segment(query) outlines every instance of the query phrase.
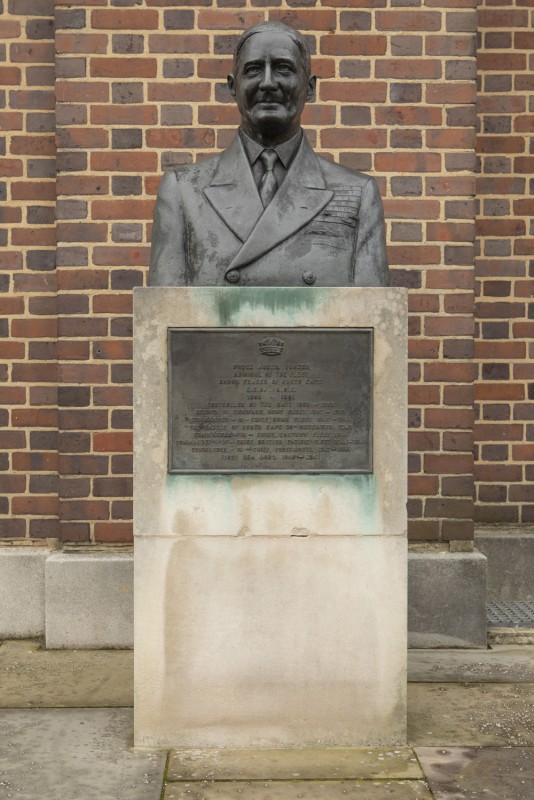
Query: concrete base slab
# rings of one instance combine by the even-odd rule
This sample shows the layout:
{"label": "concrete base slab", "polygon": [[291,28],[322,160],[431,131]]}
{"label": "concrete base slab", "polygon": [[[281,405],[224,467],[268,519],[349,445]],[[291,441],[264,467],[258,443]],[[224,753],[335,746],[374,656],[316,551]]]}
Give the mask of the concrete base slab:
{"label": "concrete base slab", "polygon": [[361,800],[382,800],[386,797],[390,800],[432,800],[432,795],[423,781],[400,781],[396,782],[384,781],[343,781],[319,782],[297,781],[291,783],[283,781],[275,782],[244,782],[167,784],[163,800],[346,800],[350,798],[361,798]]}
{"label": "concrete base slab", "polygon": [[408,748],[392,750],[387,749],[311,748],[298,750],[293,749],[247,750],[207,750],[173,751],[170,756],[167,772],[167,781],[198,781],[215,780],[223,781],[286,780],[312,780],[316,781],[354,779],[421,779],[423,775],[412,750]]}
{"label": "concrete base slab", "polygon": [[[482,652],[435,651],[410,655],[421,656],[420,670],[444,657],[444,672],[458,668],[462,683],[416,683],[408,687],[410,737],[416,748],[342,749],[216,751],[190,750],[172,754],[165,787],[163,787],[165,752],[132,751],[133,712],[126,709],[20,709],[0,710],[0,796],[29,800],[145,800],[277,800],[344,800],[351,797],[371,800],[531,800],[534,769],[534,684],[468,683],[487,655],[500,678],[507,665],[515,676],[522,667],[513,665],[514,654],[520,662],[530,657],[529,648],[503,648]],[[36,642],[12,641],[0,644],[0,670],[7,693],[19,690],[19,699],[32,696],[31,678],[43,689],[48,670],[32,673],[32,665],[40,657],[47,663],[51,683],[75,678],[98,698],[97,682],[112,680],[99,659],[101,655],[110,666],[121,656],[132,658],[131,652],[43,651]],[[88,681],[94,664],[94,685]],[[123,681],[131,681],[126,670]]]}
{"label": "concrete base slab", "polygon": [[410,650],[408,654],[408,681],[413,682],[457,682],[534,683],[534,646],[513,646],[499,645],[485,650]]}
{"label": "concrete base slab", "polygon": [[45,562],[51,551],[43,547],[1,547],[0,552],[0,637],[22,638],[42,636],[45,628]]}
{"label": "concrete base slab", "polygon": [[532,713],[532,705],[534,698],[534,684],[437,684],[410,684],[408,688],[408,739],[412,746],[496,746],[513,747],[534,746],[534,717]]}
{"label": "concrete base slab", "polygon": [[0,784],[3,797],[12,797],[18,800],[56,800],[60,797],[64,800],[160,800],[165,760],[165,752],[135,752],[131,751],[132,711],[128,709],[58,710],[43,709],[25,710],[11,709],[0,711]]}
{"label": "concrete base slab", "polygon": [[424,769],[435,800],[532,800],[533,792],[534,760],[534,748],[417,748],[417,755]]}
{"label": "concrete base slab", "polygon": [[133,705],[133,654],[131,650],[85,650],[81,651],[45,650],[35,641],[4,641],[0,646],[0,708],[111,707],[125,707]]}
{"label": "concrete base slab", "polygon": [[520,600],[525,601],[534,601],[534,531],[527,532],[521,528],[503,529],[499,526],[499,530],[477,530],[475,536],[476,547],[487,557],[487,601],[491,602]]}
{"label": "concrete base slab", "polygon": [[46,647],[53,648],[128,648],[133,646],[133,554],[69,553],[58,552],[50,556],[46,562]]}
{"label": "concrete base slab", "polygon": [[408,644],[412,648],[486,647],[487,632],[486,609],[486,558],[478,552],[457,553],[428,551],[430,552],[410,552],[408,559]]}

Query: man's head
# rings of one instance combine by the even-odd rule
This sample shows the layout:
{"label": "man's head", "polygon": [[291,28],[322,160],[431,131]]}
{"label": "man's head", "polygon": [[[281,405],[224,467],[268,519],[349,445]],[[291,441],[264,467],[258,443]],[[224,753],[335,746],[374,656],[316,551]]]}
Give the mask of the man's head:
{"label": "man's head", "polygon": [[237,103],[241,116],[243,130],[254,139],[268,147],[291,138],[299,130],[302,111],[306,102],[314,98],[316,79],[311,73],[310,54],[305,40],[299,32],[281,23],[269,22],[255,25],[244,32],[237,45],[234,57],[233,73],[228,76],[228,86]]}

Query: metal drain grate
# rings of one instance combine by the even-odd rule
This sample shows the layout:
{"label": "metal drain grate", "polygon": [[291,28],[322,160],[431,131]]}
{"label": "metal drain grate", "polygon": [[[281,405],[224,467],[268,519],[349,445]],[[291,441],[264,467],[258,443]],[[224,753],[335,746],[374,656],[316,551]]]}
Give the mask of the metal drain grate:
{"label": "metal drain grate", "polygon": [[506,602],[496,602],[487,604],[487,611],[488,627],[513,628],[534,628],[534,602],[510,601]]}

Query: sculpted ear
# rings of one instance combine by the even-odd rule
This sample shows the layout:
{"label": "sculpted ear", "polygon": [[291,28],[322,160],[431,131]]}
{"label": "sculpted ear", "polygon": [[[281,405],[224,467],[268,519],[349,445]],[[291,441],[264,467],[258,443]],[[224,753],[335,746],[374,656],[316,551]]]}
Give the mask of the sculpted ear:
{"label": "sculpted ear", "polygon": [[315,100],[317,78],[315,75],[311,75],[308,80],[308,84],[306,100],[310,102]]}
{"label": "sculpted ear", "polygon": [[235,99],[236,95],[235,86],[235,82],[234,75],[230,73],[227,77],[227,85],[231,95]]}

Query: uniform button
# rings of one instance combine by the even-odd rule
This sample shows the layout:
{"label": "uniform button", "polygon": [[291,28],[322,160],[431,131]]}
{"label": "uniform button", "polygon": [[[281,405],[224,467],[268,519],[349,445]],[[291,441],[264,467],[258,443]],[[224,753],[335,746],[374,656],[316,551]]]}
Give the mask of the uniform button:
{"label": "uniform button", "polygon": [[308,270],[306,270],[302,275],[303,282],[307,284],[307,285],[311,285],[315,284],[316,280],[316,277],[314,273]]}
{"label": "uniform button", "polygon": [[240,278],[240,274],[238,270],[235,269],[231,269],[225,276],[227,281],[233,284],[239,282]]}

